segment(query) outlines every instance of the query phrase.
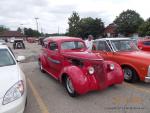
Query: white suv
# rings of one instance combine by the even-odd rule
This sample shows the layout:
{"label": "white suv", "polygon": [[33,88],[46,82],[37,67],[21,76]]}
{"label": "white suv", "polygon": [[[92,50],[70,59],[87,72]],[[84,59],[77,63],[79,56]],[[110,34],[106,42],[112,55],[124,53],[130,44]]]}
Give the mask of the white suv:
{"label": "white suv", "polygon": [[22,60],[26,58],[22,56],[19,56],[16,61],[15,58],[15,57],[9,48],[5,45],[0,45],[0,113],[23,113],[25,107],[27,91],[26,86],[26,80],[24,74],[20,68],[17,62],[18,62]]}

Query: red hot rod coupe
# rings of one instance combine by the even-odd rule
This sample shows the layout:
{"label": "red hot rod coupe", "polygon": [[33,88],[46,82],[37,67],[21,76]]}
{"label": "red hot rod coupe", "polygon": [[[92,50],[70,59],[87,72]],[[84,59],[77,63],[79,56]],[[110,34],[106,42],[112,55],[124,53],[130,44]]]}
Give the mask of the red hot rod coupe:
{"label": "red hot rod coupe", "polygon": [[83,40],[79,38],[69,37],[49,37],[51,38],[46,38],[44,41],[44,46],[42,50],[42,52],[39,56],[39,63],[40,69],[42,72],[46,72],[62,83],[65,87],[69,95],[73,97],[77,95],[78,94],[84,94],[90,91],[96,90],[100,90],[108,87],[109,86],[116,84],[120,84],[122,83],[124,79],[122,70],[120,66],[114,62],[110,61],[104,61],[102,57],[87,50],[87,48]]}

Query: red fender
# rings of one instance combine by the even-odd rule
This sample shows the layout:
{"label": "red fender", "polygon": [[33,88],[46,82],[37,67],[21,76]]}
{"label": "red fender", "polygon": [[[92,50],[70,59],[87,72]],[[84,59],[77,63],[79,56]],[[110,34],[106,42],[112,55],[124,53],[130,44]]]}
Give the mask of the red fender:
{"label": "red fender", "polygon": [[[105,69],[107,69],[107,85],[109,86],[110,85],[117,84],[121,84],[124,80],[124,76],[123,71],[120,65],[115,62],[111,61],[104,61],[105,63]],[[114,66],[115,66],[113,71],[108,70],[108,65],[110,64],[114,64]]]}
{"label": "red fender", "polygon": [[47,61],[46,61],[44,56],[41,54],[40,53],[38,60],[40,60],[42,64],[42,65],[45,69],[48,65],[47,66]]}
{"label": "red fender", "polygon": [[89,90],[88,78],[84,74],[80,68],[76,66],[67,66],[69,67],[65,67],[62,71],[60,75],[60,80],[63,80],[61,79],[62,77],[62,76],[64,73],[68,75],[72,81],[73,87],[74,85],[75,91],[79,94],[84,94],[88,92]]}

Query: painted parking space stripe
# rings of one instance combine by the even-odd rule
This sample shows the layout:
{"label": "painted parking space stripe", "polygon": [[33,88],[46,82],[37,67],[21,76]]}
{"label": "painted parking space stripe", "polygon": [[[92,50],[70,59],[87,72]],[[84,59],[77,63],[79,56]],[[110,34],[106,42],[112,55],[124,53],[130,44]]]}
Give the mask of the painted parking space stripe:
{"label": "painted parking space stripe", "polygon": [[29,85],[29,87],[30,87],[37,102],[42,113],[49,113],[46,105],[41,97],[34,86],[30,79],[28,77],[27,81]]}
{"label": "painted parking space stripe", "polygon": [[141,92],[145,93],[149,93],[150,95],[150,90],[144,89],[134,85],[124,82],[123,85],[124,83],[125,87],[130,88],[132,88]]}

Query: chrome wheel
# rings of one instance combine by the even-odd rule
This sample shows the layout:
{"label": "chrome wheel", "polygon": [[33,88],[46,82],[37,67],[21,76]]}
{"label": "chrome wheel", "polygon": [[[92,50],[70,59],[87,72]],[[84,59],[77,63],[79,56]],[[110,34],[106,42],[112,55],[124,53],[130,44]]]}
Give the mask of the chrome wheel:
{"label": "chrome wheel", "polygon": [[127,80],[131,80],[133,75],[133,73],[131,69],[127,68],[125,68],[124,71],[124,79]]}
{"label": "chrome wheel", "polygon": [[73,87],[71,79],[68,77],[66,81],[66,84],[68,92],[72,94],[74,93],[74,87]]}
{"label": "chrome wheel", "polygon": [[39,60],[39,65],[40,71],[44,73],[45,71],[44,72],[43,67],[40,61]]}

